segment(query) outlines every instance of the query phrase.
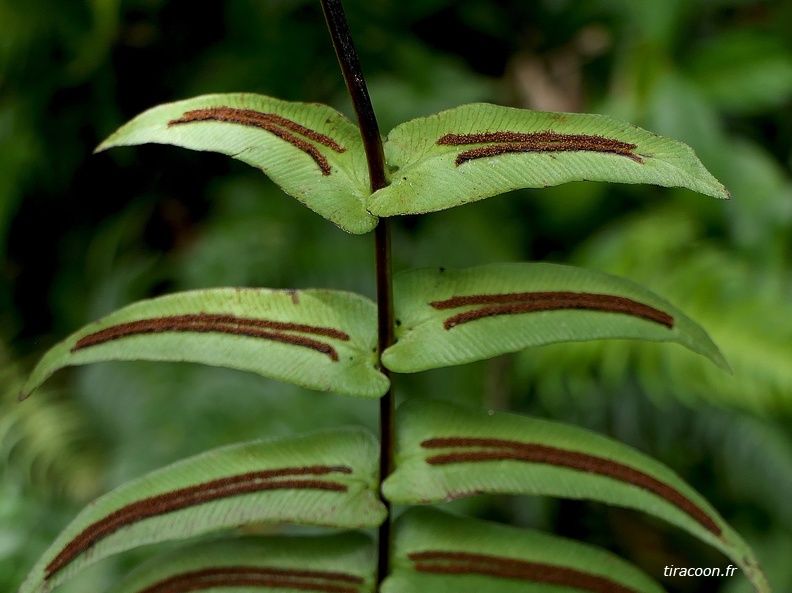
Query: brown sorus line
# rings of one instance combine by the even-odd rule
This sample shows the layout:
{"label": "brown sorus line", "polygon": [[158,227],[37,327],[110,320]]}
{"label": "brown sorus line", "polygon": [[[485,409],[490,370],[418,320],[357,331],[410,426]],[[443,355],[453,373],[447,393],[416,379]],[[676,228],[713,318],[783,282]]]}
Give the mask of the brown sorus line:
{"label": "brown sorus line", "polygon": [[565,310],[571,309],[578,310],[590,310],[615,313],[623,313],[658,323],[672,329],[673,325],[673,318],[664,313],[648,307],[641,309],[633,306],[625,307],[607,303],[584,302],[572,300],[566,301],[541,301],[508,305],[500,305],[482,308],[460,313],[449,318],[444,323],[444,328],[448,330],[458,325],[483,318],[503,315],[516,314],[544,311]]}
{"label": "brown sorus line", "polygon": [[[214,107],[216,108],[201,109],[188,111],[180,118],[176,120],[171,120],[170,125],[192,121],[201,121],[214,120],[218,118],[231,118],[235,116],[248,120],[272,122],[299,134],[331,149],[338,153],[346,152],[346,148],[340,145],[332,138],[279,115],[270,113],[259,112],[254,110],[226,107]],[[233,119],[223,119],[219,120],[235,123]]]}
{"label": "brown sorus line", "polygon": [[150,589],[154,593],[186,593],[194,591],[219,588],[254,588],[258,589],[263,588],[294,589],[310,591],[318,591],[324,593],[355,593],[359,590],[354,587],[316,581],[294,579],[278,577],[269,577],[255,576],[251,577],[237,576],[231,576],[221,579],[199,580],[187,580],[176,583],[170,587],[161,589]]}
{"label": "brown sorus line", "polygon": [[614,295],[568,292],[535,292],[527,293],[492,294],[461,296],[429,303],[433,308],[442,310],[472,305],[493,303],[489,306],[464,312],[448,318],[444,323],[445,330],[460,324],[491,316],[566,309],[596,310],[606,312],[623,313],[658,323],[672,329],[674,325],[674,318],[663,311],[628,298]]}
{"label": "brown sorus line", "polygon": [[291,588],[320,591],[330,593],[355,593],[358,589],[354,585],[359,585],[364,582],[362,578],[348,573],[291,569],[280,569],[251,566],[229,566],[203,569],[179,574],[149,586],[137,593],[180,593],[217,587],[230,586],[250,586]]}
{"label": "brown sorus line", "polygon": [[448,551],[429,551],[409,554],[409,559],[413,561],[415,571],[445,574],[477,574],[571,587],[597,593],[636,593],[633,589],[606,577],[577,570],[572,568],[554,565],[473,553]]}
{"label": "brown sorus line", "polygon": [[632,152],[639,146],[635,144],[592,134],[563,134],[548,131],[523,133],[503,131],[504,132],[485,132],[474,134],[447,134],[438,140],[437,144],[453,146],[462,146],[472,144],[486,144],[495,141],[496,145],[470,149],[457,155],[456,161],[457,167],[468,160],[514,152],[556,152],[585,151],[609,153],[625,156],[639,163],[643,163],[643,159]]}
{"label": "brown sorus line", "polygon": [[611,302],[619,302],[626,301],[634,303],[631,299],[614,295],[605,294],[567,291],[536,291],[530,292],[483,294],[456,296],[447,299],[435,301],[428,303],[434,308],[440,310],[452,309],[470,305],[489,304],[496,304],[544,300],[580,298],[595,298],[599,300]]}
{"label": "brown sorus line", "polygon": [[267,339],[278,342],[306,347],[327,355],[336,363],[339,359],[337,351],[330,345],[320,341],[296,335],[277,332],[273,332],[245,326],[238,326],[222,324],[204,324],[190,323],[190,324],[168,327],[145,325],[136,326],[134,331],[127,331],[122,334],[113,333],[109,335],[101,332],[84,337],[70,350],[74,352],[85,348],[129,336],[150,333],[160,333],[168,331],[179,332],[190,332],[207,333],[214,332],[258,338]]}
{"label": "brown sorus line", "polygon": [[263,577],[257,576],[251,577],[231,576],[223,579],[201,580],[191,581],[187,580],[174,584],[170,587],[161,589],[152,589],[151,591],[157,593],[185,593],[207,589],[224,588],[252,588],[261,589],[265,588],[292,589],[311,591],[318,591],[324,593],[355,593],[359,590],[353,587],[320,582],[274,577]]}
{"label": "brown sorus line", "polygon": [[194,314],[188,315],[167,316],[124,323],[112,326],[85,336],[77,341],[71,349],[72,352],[92,346],[134,335],[172,331],[177,332],[215,332],[261,338],[307,347],[327,355],[334,361],[338,361],[338,354],[332,346],[323,342],[302,336],[289,334],[278,331],[267,331],[265,328],[316,334],[346,341],[350,339],[349,335],[341,331],[329,328],[257,319],[242,318],[230,315],[214,314]]}
{"label": "brown sorus line", "polygon": [[611,148],[580,142],[569,142],[564,144],[548,144],[518,143],[500,144],[472,149],[459,153],[454,161],[457,166],[472,160],[512,153],[540,153],[585,151],[625,156],[643,165],[643,159],[639,156],[626,149]]}
{"label": "brown sorus line", "polygon": [[222,121],[260,128],[270,132],[304,152],[310,156],[316,163],[323,175],[327,176],[331,174],[331,168],[328,160],[317,148],[301,138],[282,128],[271,121],[247,119],[239,117],[230,118],[212,117],[201,117],[203,118],[173,120],[169,122],[169,126],[179,124],[201,121]]}
{"label": "brown sorus line", "polygon": [[310,479],[279,479],[291,476],[318,476],[334,473],[352,474],[352,469],[345,466],[308,466],[253,472],[226,477],[160,494],[128,504],[87,527],[68,543],[64,547],[61,551],[45,568],[45,579],[49,579],[52,575],[65,566],[81,553],[101,539],[110,535],[123,527],[145,519],[176,511],[196,505],[232,496],[269,490],[286,489],[303,489],[337,491],[347,491],[347,486],[339,482]]}
{"label": "brown sorus line", "polygon": [[639,470],[612,460],[584,453],[538,444],[524,443],[501,439],[456,437],[426,439],[420,444],[424,448],[480,448],[480,450],[452,452],[428,457],[427,463],[435,465],[458,463],[509,460],[541,463],[578,470],[611,478],[628,483],[653,493],[679,508],[709,531],[720,538],[722,530],[706,512],[677,490],[654,477]]}
{"label": "brown sorus line", "polygon": [[516,152],[548,152],[589,151],[615,154],[628,157],[642,165],[643,159],[632,152],[638,145],[596,135],[574,134],[565,134],[548,131],[525,133],[502,131],[465,134],[446,134],[437,141],[438,145],[460,146],[474,144],[498,143],[491,146],[470,149],[459,154],[455,161],[457,166],[474,159]]}
{"label": "brown sorus line", "polygon": [[325,156],[314,146],[287,130],[290,130],[330,148],[339,153],[346,150],[331,138],[314,130],[309,129],[283,117],[273,114],[259,112],[252,110],[227,107],[215,107],[211,108],[186,111],[181,118],[170,120],[168,126],[204,121],[218,121],[260,128],[272,133],[311,156],[319,167],[323,175],[330,175],[331,167]]}
{"label": "brown sorus line", "polygon": [[248,318],[227,314],[198,313],[158,317],[153,319],[112,326],[116,328],[142,322],[171,323],[185,322],[186,323],[201,322],[242,325],[286,331],[291,331],[328,337],[344,341],[349,341],[350,337],[347,333],[333,328],[254,318]]}
{"label": "brown sorus line", "polygon": [[437,141],[437,145],[450,145],[457,146],[474,144],[501,143],[555,142],[560,143],[572,141],[595,143],[604,147],[635,149],[637,145],[615,139],[607,138],[598,135],[568,134],[546,131],[524,133],[508,131],[476,133],[464,134],[456,134],[450,133],[443,136]]}

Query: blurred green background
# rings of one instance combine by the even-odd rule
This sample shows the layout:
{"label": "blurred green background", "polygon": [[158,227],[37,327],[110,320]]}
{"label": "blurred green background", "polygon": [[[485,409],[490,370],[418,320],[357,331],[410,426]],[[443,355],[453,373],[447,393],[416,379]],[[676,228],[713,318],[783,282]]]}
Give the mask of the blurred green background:
{"label": "blurred green background", "polygon": [[[397,220],[394,234],[395,270],[421,266],[468,266],[497,261],[546,260],[605,270],[646,284],[706,327],[735,369],[730,376],[678,346],[610,342],[546,347],[463,367],[397,377],[398,396],[447,398],[493,409],[511,409],[581,425],[618,438],[664,461],[704,494],[756,549],[777,592],[792,590],[792,118],[792,2],[741,0],[346,0],[346,8],[383,132],[404,120],[475,100],[529,108],[607,113],[688,143],[734,196],[723,203],[682,190],[586,183],[506,195],[453,210]],[[62,372],[23,405],[15,401],[20,382],[44,350],[82,325],[133,300],[178,290],[215,286],[326,287],[354,290],[373,297],[373,236],[348,236],[279,192],[260,172],[222,156],[151,146],[92,155],[93,148],[119,125],[154,104],[212,92],[250,91],[295,100],[326,102],[352,115],[316,0],[235,0],[205,4],[182,0],[0,0],[0,567],[0,590],[13,591],[46,545],[83,504],[116,484],[184,456],[232,441],[347,424],[376,425],[377,403],[314,393],[242,373],[184,364],[103,364]],[[664,566],[725,567],[729,561],[680,532],[636,513],[590,504],[543,499],[497,497],[468,501],[464,509],[490,519],[546,529],[607,547],[638,564],[673,592],[748,592],[744,579],[663,578]],[[99,591],[150,550],[99,565],[66,591]]]}

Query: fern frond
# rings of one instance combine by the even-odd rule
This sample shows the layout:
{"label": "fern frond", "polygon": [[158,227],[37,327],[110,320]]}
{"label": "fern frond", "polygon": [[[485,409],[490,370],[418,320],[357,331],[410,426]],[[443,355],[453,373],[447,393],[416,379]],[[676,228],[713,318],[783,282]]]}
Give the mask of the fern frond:
{"label": "fern frond", "polygon": [[2,345],[0,345],[0,452],[0,458],[8,478],[23,488],[34,487],[57,495],[71,502],[84,502],[96,494],[100,487],[100,460],[98,440],[90,429],[86,412],[73,401],[54,397],[42,397],[34,401],[18,402],[17,395],[23,383],[21,372],[16,363],[12,361]]}

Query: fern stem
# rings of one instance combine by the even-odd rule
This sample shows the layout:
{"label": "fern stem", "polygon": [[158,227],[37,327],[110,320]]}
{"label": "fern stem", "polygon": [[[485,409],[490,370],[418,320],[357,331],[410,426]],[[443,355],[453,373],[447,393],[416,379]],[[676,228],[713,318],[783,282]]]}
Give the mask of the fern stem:
{"label": "fern stem", "polygon": [[[363,141],[369,170],[370,188],[372,193],[387,185],[383,146],[378,124],[359,61],[340,0],[321,0],[324,15],[347,87],[355,110]],[[375,230],[375,250],[378,317],[378,356],[394,342],[394,326],[390,226],[388,218],[381,218]],[[380,481],[391,473],[393,465],[394,396],[392,385],[380,401]],[[382,499],[388,510],[388,517],[379,528],[378,547],[378,583],[387,577],[391,542],[391,522],[389,501]],[[391,373],[380,364],[382,372],[391,380]]]}

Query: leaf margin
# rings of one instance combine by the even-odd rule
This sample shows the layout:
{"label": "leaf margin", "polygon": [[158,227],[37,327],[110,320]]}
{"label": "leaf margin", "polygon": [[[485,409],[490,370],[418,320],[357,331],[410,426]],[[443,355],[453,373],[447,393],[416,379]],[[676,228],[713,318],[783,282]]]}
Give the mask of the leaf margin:
{"label": "leaf margin", "polygon": [[[386,160],[392,172],[390,185],[373,193],[367,203],[368,210],[376,216],[385,217],[432,212],[451,208],[519,189],[548,187],[574,181],[593,181],[654,184],[669,187],[682,187],[720,199],[730,199],[729,191],[706,170],[689,145],[653,133],[607,115],[534,111],[484,103],[471,103],[399,124],[389,133],[384,144]],[[666,154],[666,160],[646,161],[641,165],[668,169],[666,182],[659,182],[643,169],[638,169],[625,162],[611,160],[613,155],[587,152],[536,152],[502,155],[496,159],[482,159],[472,167],[455,166],[453,162],[464,150],[454,146],[438,146],[435,140],[448,133],[471,134],[502,131],[504,120],[508,120],[508,132],[529,133],[548,131],[571,135],[583,132],[636,144],[636,154],[646,159]],[[520,157],[536,163],[536,168],[526,173]],[[582,162],[580,173],[570,173],[568,163]],[[691,168],[692,174],[672,160],[678,159]],[[623,170],[623,177],[614,179],[613,169]],[[651,146],[656,152],[646,153]],[[589,160],[599,164],[590,166]]]}
{"label": "leaf margin", "polygon": [[[186,291],[139,301],[121,308],[78,330],[48,350],[34,368],[19,395],[20,401],[27,397],[54,373],[64,367],[115,360],[187,361],[244,370],[312,389],[357,397],[378,398],[386,392],[390,380],[376,368],[376,343],[375,304],[370,299],[351,292],[323,289],[290,290],[255,288],[218,288]],[[352,339],[348,342],[335,341],[334,346],[339,349],[347,348],[353,355],[352,364],[346,359],[329,364],[321,358],[319,363],[311,351],[272,341],[253,343],[244,336],[204,333],[171,335],[167,332],[131,336],[72,352],[81,337],[124,323],[156,317],[146,311],[173,314],[228,314],[247,319],[251,312],[276,314],[276,321],[304,322],[315,317],[321,320],[354,323],[356,327],[345,326]],[[261,354],[259,348],[274,350],[275,358],[291,359],[290,365],[274,365],[255,358]],[[161,350],[152,354],[140,353],[128,346],[128,340],[136,340],[138,345],[152,344]],[[361,389],[343,375],[347,369],[360,379]],[[303,371],[307,368],[322,375],[317,379],[305,380]],[[224,348],[208,349],[207,343],[213,343]],[[292,314],[290,308],[303,316]]]}
{"label": "leaf margin", "polygon": [[[503,582],[495,576],[491,589],[479,585],[489,577],[480,574],[429,573],[427,578],[410,566],[409,554],[435,552],[439,546],[453,553],[493,556],[575,570],[596,577],[613,577],[615,572],[624,578],[611,579],[637,593],[664,593],[664,589],[641,570],[611,552],[588,544],[539,531],[455,515],[434,507],[414,507],[404,512],[395,522],[393,562],[394,569],[383,584],[382,593],[390,593],[395,581],[439,581],[448,579],[448,590],[453,590],[459,583],[450,583],[455,576],[468,580],[475,579],[480,584],[472,587],[467,583],[468,591],[498,591],[505,588]],[[556,588],[538,581],[528,586]],[[517,584],[507,587],[511,591],[522,590]],[[395,587],[396,591],[403,592],[405,587]],[[568,584],[577,592],[583,590]]]}
{"label": "leaf margin", "polygon": [[[394,460],[395,470],[384,481],[381,490],[386,499],[395,504],[431,504],[479,494],[546,495],[577,499],[592,500],[639,510],[659,517],[714,547],[734,561],[754,586],[757,593],[770,593],[770,587],[755,555],[747,544],[703,497],[690,487],[671,469],[650,457],[619,442],[588,430],[567,424],[510,413],[474,410],[444,401],[413,397],[399,406]],[[635,497],[638,486],[626,484],[626,490],[615,499],[608,491],[613,479],[540,463],[518,466],[519,461],[491,461],[478,472],[471,472],[469,468],[428,464],[425,459],[434,453],[419,446],[428,438],[455,435],[461,431],[467,437],[484,437],[504,439],[511,433],[526,435],[514,441],[548,444],[575,451],[575,443],[585,439],[585,452],[621,463],[650,469],[649,473],[670,484],[715,520],[722,533],[718,536],[700,526],[674,506],[670,514],[660,515],[654,507],[672,504],[660,498],[652,504]],[[518,487],[518,470],[531,475]],[[467,480],[467,486],[451,486],[461,480]],[[588,493],[581,485],[581,480],[589,484]],[[500,471],[494,472],[495,463]]]}
{"label": "leaf margin", "polygon": [[[395,343],[383,352],[382,359],[385,367],[396,373],[408,373],[474,362],[502,354],[553,343],[613,339],[639,339],[658,342],[675,342],[707,358],[723,371],[731,372],[728,363],[704,330],[681,311],[653,292],[629,280],[598,271],[558,264],[529,262],[508,262],[459,269],[445,268],[427,268],[403,271],[395,276],[394,285],[397,325]],[[660,333],[645,321],[624,315],[609,317],[612,322],[618,321],[621,334],[605,323],[610,313],[573,310],[549,311],[483,318],[472,324],[459,325],[450,330],[437,326],[440,318],[449,314],[431,307],[430,302],[471,293],[516,293],[552,290],[568,290],[581,293],[581,284],[584,292],[593,292],[625,296],[670,314],[674,320],[674,326],[668,333]],[[580,339],[573,337],[572,320],[581,325],[594,325],[594,337]]]}
{"label": "leaf margin", "polygon": [[[216,152],[244,162],[263,171],[287,194],[348,233],[363,234],[370,232],[379,221],[364,206],[370,190],[362,140],[358,127],[342,114],[329,106],[317,103],[293,102],[253,93],[216,93],[165,103],[149,108],[124,124],[97,146],[95,154],[114,147],[155,143],[172,145],[199,151]],[[190,111],[223,107],[250,110],[265,114],[274,113],[315,132],[333,134],[333,139],[343,144],[343,153],[328,151],[315,142],[303,142],[324,155],[334,172],[330,175],[323,174],[305,152],[274,134],[258,128],[236,125],[227,121],[198,121],[192,125],[169,125]]]}
{"label": "leaf margin", "polygon": [[[83,508],[43,553],[21,585],[18,593],[47,593],[87,567],[109,556],[144,545],[188,537],[236,527],[252,522],[274,521],[358,529],[378,526],[386,517],[387,511],[377,495],[379,467],[379,443],[367,429],[347,428],[322,430],[295,436],[263,439],[224,446],[181,460],[120,485]],[[124,524],[108,534],[101,535],[86,547],[73,553],[68,561],[53,570],[54,563],[89,527],[99,524],[118,510],[138,501],[199,484],[208,484],[207,479],[220,479],[229,474],[229,464],[238,470],[233,475],[295,465],[295,459],[311,458],[302,465],[337,464],[352,468],[352,473],[336,472],[331,479],[346,484],[347,508],[325,499],[326,508],[321,507],[322,498],[334,499],[340,492],[331,490],[298,490],[296,498],[288,489],[268,489],[240,494],[250,497],[244,507],[233,512],[221,511],[235,495],[220,497]],[[273,496],[282,508],[291,493],[293,499],[285,513],[273,514]],[[196,513],[205,515],[206,526],[195,526],[184,518]],[[252,498],[269,500],[269,504],[252,504]],[[355,500],[366,505],[361,508],[351,508]],[[301,518],[299,507],[303,507],[309,512]],[[200,479],[189,479],[196,472],[200,474]]]}
{"label": "leaf margin", "polygon": [[347,574],[360,578],[362,582],[355,589],[356,593],[373,593],[375,585],[375,552],[372,539],[361,532],[344,532],[336,534],[305,536],[245,536],[238,538],[201,542],[171,551],[167,555],[154,557],[135,568],[111,589],[111,593],[140,593],[165,580],[210,566],[215,567],[229,567],[250,566],[284,570],[305,569],[305,563],[310,562],[310,570],[340,573],[339,566],[346,566]]}

